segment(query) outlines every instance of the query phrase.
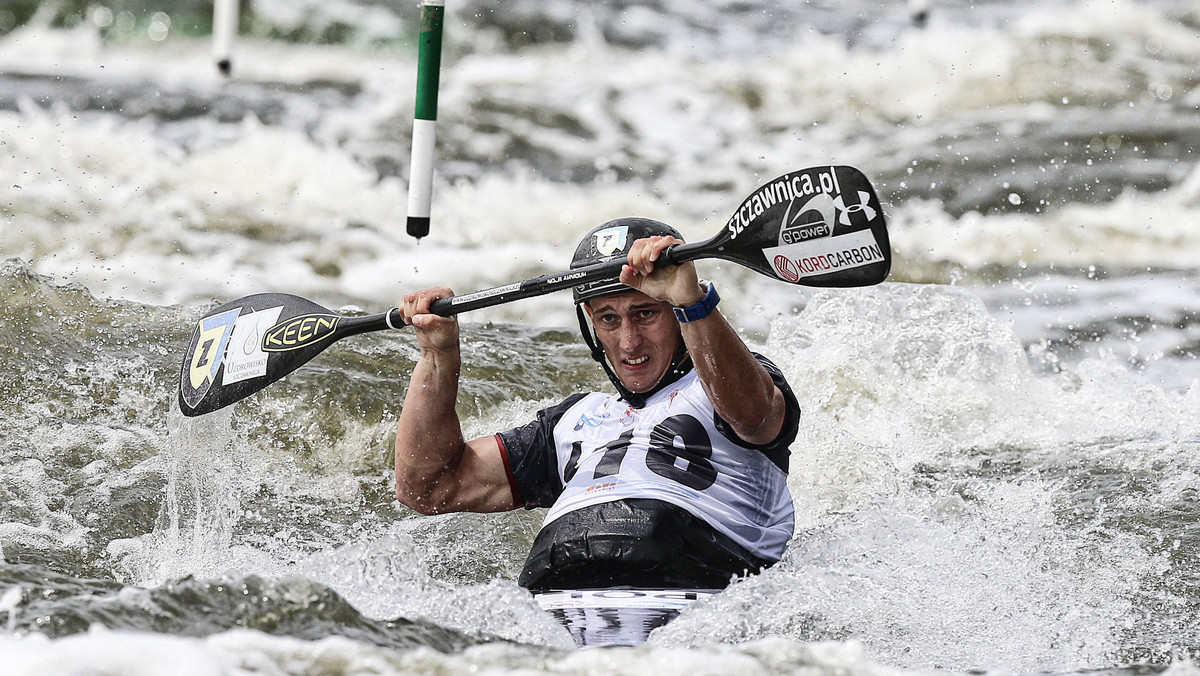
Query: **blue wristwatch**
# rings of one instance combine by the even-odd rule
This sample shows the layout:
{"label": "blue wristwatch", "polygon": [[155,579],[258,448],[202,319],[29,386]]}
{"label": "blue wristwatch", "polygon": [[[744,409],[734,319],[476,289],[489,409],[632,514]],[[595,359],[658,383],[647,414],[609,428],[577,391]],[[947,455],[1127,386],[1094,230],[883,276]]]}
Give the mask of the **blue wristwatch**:
{"label": "blue wristwatch", "polygon": [[703,319],[709,316],[719,303],[720,297],[716,290],[714,285],[710,282],[707,287],[707,291],[703,298],[696,304],[685,307],[673,307],[674,314],[680,323],[687,323]]}

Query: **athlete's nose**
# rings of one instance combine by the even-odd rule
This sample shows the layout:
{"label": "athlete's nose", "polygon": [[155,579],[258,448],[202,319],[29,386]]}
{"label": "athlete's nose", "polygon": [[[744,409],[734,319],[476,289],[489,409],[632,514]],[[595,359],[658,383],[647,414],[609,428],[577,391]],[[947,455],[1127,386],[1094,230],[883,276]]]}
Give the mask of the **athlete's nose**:
{"label": "athlete's nose", "polygon": [[640,328],[633,322],[624,322],[620,330],[619,341],[620,348],[626,352],[631,352],[637,350],[643,342],[643,337]]}

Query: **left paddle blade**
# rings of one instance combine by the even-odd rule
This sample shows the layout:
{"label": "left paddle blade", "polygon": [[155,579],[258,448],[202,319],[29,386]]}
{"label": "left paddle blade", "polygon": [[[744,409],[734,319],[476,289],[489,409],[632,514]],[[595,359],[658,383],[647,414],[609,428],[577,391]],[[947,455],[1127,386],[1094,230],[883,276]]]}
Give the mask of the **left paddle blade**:
{"label": "left paddle blade", "polygon": [[198,321],[182,361],[179,385],[179,406],[184,415],[196,416],[211,412],[249,396],[295,370],[318,354],[340,337],[372,329],[363,326],[365,317],[344,317],[303,298],[287,294],[265,293],[250,296],[225,304],[208,313]]}

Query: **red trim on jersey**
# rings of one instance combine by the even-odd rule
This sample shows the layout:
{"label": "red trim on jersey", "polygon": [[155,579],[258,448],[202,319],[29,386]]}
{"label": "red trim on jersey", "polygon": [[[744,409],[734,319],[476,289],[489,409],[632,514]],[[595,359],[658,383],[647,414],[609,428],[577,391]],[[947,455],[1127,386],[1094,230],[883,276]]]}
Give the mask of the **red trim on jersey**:
{"label": "red trim on jersey", "polygon": [[504,442],[500,434],[494,435],[498,445],[507,477],[515,507],[524,507],[524,502],[518,491],[516,480],[511,465],[508,453]]}

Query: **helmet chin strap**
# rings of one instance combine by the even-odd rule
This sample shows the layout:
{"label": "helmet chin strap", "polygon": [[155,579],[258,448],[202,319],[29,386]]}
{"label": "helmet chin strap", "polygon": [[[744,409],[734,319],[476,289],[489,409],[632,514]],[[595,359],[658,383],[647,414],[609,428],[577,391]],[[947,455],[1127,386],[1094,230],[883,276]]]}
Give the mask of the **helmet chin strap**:
{"label": "helmet chin strap", "polygon": [[586,313],[580,303],[576,308],[581,333],[591,352],[592,358],[600,364],[621,397],[635,408],[643,408],[649,397],[675,382],[692,370],[693,364],[682,340],[667,371],[654,387],[643,393],[634,393],[623,384],[615,373],[606,356],[598,338],[587,320]]}

